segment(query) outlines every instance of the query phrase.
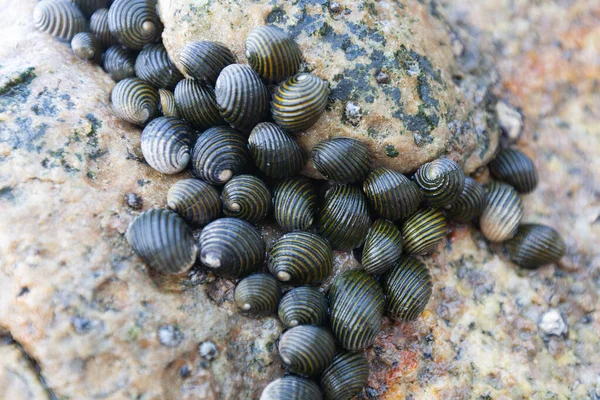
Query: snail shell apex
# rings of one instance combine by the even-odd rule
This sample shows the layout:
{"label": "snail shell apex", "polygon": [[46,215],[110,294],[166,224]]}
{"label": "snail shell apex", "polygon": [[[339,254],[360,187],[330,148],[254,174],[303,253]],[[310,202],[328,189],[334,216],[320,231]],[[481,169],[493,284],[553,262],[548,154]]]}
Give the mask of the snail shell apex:
{"label": "snail shell apex", "polygon": [[122,45],[134,50],[141,50],[146,44],[155,42],[160,38],[163,28],[162,24],[156,12],[156,0],[114,0],[109,9],[108,19],[110,31]]}
{"label": "snail shell apex", "polygon": [[89,61],[98,62],[101,58],[103,52],[103,48],[101,42],[95,35],[88,32],[80,32],[74,36],[71,42],[71,48],[76,57],[84,61]]}
{"label": "snail shell apex", "polygon": [[290,290],[284,295],[279,304],[278,313],[279,318],[284,325],[289,328],[300,325],[322,325],[327,321],[328,308],[328,304],[326,296],[316,288],[305,286],[301,286]]}
{"label": "snail shell apex", "polygon": [[170,188],[167,194],[167,206],[191,224],[195,226],[202,226],[218,218],[221,213],[221,202],[217,190],[207,183],[197,179],[190,178],[180,180],[173,184]]}
{"label": "snail shell apex", "polygon": [[43,0],[36,4],[33,13],[33,22],[36,29],[49,34],[60,40],[70,42],[77,33],[86,31],[88,27],[87,19],[83,14],[78,7],[67,0]]}
{"label": "snail shell apex", "polygon": [[269,211],[271,203],[271,194],[265,183],[260,179],[251,175],[239,175],[234,177],[225,184],[222,193],[223,211],[226,216],[239,218],[252,223],[256,223],[267,215]]}
{"label": "snail shell apex", "polygon": [[127,78],[118,82],[113,89],[111,96],[113,109],[119,118],[130,123],[142,126],[149,122],[157,113],[158,109],[158,94],[155,88],[139,78]]}
{"label": "snail shell apex", "polygon": [[432,207],[442,207],[450,204],[459,196],[463,189],[465,177],[462,168],[455,162],[447,158],[440,158],[423,165],[418,169],[414,176],[415,181],[423,192],[425,198]]}
{"label": "snail shell apex", "polygon": [[275,278],[268,274],[260,273],[254,274],[242,279],[236,286],[234,296],[237,307],[240,312],[245,315],[258,316],[265,316],[274,313],[277,308],[281,294],[281,290],[279,284]]}
{"label": "snail shell apex", "polygon": [[180,172],[186,168],[189,162],[191,149],[195,136],[185,121],[172,117],[159,117],[154,119],[146,126],[142,132],[141,141],[141,148],[145,159],[151,167],[160,172],[166,174],[174,174]]}

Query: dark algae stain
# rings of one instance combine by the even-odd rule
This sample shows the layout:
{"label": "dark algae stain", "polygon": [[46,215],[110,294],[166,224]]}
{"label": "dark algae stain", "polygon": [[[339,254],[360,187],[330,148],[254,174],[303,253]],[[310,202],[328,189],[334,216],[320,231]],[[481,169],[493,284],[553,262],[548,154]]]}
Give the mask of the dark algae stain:
{"label": "dark algae stain", "polygon": [[41,140],[47,133],[49,126],[44,123],[33,125],[31,118],[16,117],[13,122],[16,126],[16,129],[9,129],[5,126],[0,127],[0,142],[4,142],[10,144],[13,149],[24,149],[30,152],[40,152],[43,146]]}
{"label": "dark algae stain", "polygon": [[13,89],[18,89],[20,85],[28,86],[31,82],[36,76],[34,72],[35,68],[33,67],[29,67],[22,71],[14,72],[5,77],[0,79],[0,95],[10,94],[9,92],[13,91]]}
{"label": "dark algae stain", "polygon": [[4,201],[14,202],[15,198],[15,196],[13,188],[9,186],[5,186],[5,187],[0,188],[0,200],[6,200]]}
{"label": "dark algae stain", "polygon": [[399,153],[393,145],[386,145],[386,155],[391,158],[395,158],[399,156]]}

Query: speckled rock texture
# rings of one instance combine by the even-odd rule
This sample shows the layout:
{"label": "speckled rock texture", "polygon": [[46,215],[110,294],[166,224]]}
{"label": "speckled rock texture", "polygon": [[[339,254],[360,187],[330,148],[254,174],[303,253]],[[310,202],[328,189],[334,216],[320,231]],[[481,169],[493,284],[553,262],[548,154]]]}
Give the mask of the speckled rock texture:
{"label": "speckled rock texture", "polygon": [[[449,149],[436,143],[458,127],[447,118],[449,104],[474,113],[465,127],[486,126],[497,109],[502,145],[517,146],[533,158],[540,174],[539,189],[524,197],[526,222],[546,223],[563,233],[569,250],[561,263],[532,271],[521,270],[505,258],[501,246],[488,243],[474,227],[451,223],[449,236],[426,262],[434,278],[433,297],[422,317],[414,323],[396,323],[387,319],[374,347],[367,351],[372,373],[360,399],[600,399],[600,248],[600,197],[598,190],[600,163],[600,16],[591,1],[532,2],[523,0],[447,1],[340,1],[341,13],[332,16],[321,0],[285,2],[284,13],[272,13],[262,1],[247,2],[247,18],[231,19],[238,32],[230,41],[234,50],[241,55],[243,33],[267,19],[282,26],[296,24],[302,15],[312,16],[318,33],[309,34],[305,18],[296,35],[305,52],[323,42],[330,29],[320,30],[324,21],[338,34],[359,35],[345,25],[369,19],[374,30],[378,16],[403,19],[397,26],[382,25],[382,31],[406,29],[399,39],[388,39],[383,54],[394,54],[404,44],[419,70],[426,59],[443,80],[424,74],[441,109],[421,107],[422,113],[436,112],[440,118],[431,143],[417,147],[407,126],[397,139],[416,150],[381,159],[409,171],[416,162]],[[246,319],[233,310],[233,283],[195,270],[178,280],[151,275],[127,245],[123,231],[141,210],[164,204],[169,184],[187,175],[159,176],[144,162],[139,149],[140,130],[119,121],[110,110],[109,95],[114,84],[100,68],[77,61],[67,46],[33,30],[30,16],[37,0],[2,0],[0,30],[0,399],[255,399],[267,382],[284,373],[275,345],[282,326],[274,318]],[[399,67],[386,85],[377,83],[377,68],[356,76],[350,65],[370,65],[370,54],[347,60],[353,40],[332,55],[345,67],[334,72],[336,63],[314,55],[308,66],[325,77],[342,74],[331,88],[348,78],[348,86],[360,85],[358,76],[374,76],[365,84],[383,95],[383,103],[365,101],[369,88],[335,99],[320,124],[337,127],[331,134],[363,135],[370,125],[379,126],[375,114],[398,110],[383,88],[399,88],[401,109],[406,115],[419,114],[419,77]],[[207,19],[199,8],[181,13],[179,27],[172,25],[178,1],[163,0],[159,5],[166,22],[165,43],[172,50],[177,45],[174,31],[189,32],[190,41]],[[356,128],[342,119],[349,102],[357,103],[363,115]],[[335,270],[360,267],[350,252],[336,254]],[[451,153],[475,168],[481,161],[475,151],[461,152],[450,147]],[[261,228],[269,243],[280,233],[271,225]],[[488,180],[486,168],[477,169],[477,179]],[[450,90],[464,100],[451,102]],[[221,24],[225,35],[230,35],[229,24]]]}

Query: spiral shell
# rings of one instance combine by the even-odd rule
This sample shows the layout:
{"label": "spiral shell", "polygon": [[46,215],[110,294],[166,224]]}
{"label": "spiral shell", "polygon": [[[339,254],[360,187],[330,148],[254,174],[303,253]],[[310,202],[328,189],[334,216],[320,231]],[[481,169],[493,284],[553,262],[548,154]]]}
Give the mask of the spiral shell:
{"label": "spiral shell", "polygon": [[383,287],[386,297],[386,309],[388,313],[393,319],[400,320],[415,320],[424,310],[432,294],[432,278],[426,266],[412,257],[402,256],[398,262],[385,276],[383,282]]}
{"label": "spiral shell", "polygon": [[457,199],[463,190],[465,177],[462,168],[455,162],[447,158],[440,158],[421,166],[414,175],[414,179],[423,192],[425,198],[432,207],[442,207],[450,204]]}
{"label": "spiral shell", "polygon": [[273,215],[280,227],[286,231],[302,230],[306,230],[313,224],[317,206],[317,197],[314,185],[307,179],[303,177],[296,177],[281,181],[275,188],[273,194]]}
{"label": "spiral shell", "polygon": [[170,90],[174,89],[178,82],[183,79],[183,76],[171,60],[165,48],[162,44],[147,44],[138,55],[135,64],[135,70],[137,77],[146,81],[156,87]]}
{"label": "spiral shell", "polygon": [[537,224],[523,224],[519,227],[516,235],[505,243],[506,249],[512,261],[524,268],[535,268],[544,265],[558,262],[566,253],[566,245],[560,233],[548,226]]}
{"label": "spiral shell", "polygon": [[71,48],[76,57],[84,61],[89,61],[98,62],[101,60],[103,49],[101,42],[96,36],[88,32],[80,32],[74,36],[71,42]]}
{"label": "spiral shell", "polygon": [[401,231],[404,238],[404,249],[406,253],[418,255],[426,254],[434,250],[438,244],[442,241],[446,234],[447,222],[443,214],[440,210],[430,208],[421,210],[414,214],[403,223]]}
{"label": "spiral shell", "polygon": [[394,221],[410,216],[417,210],[422,200],[423,196],[421,191],[417,185],[401,173],[384,167],[376,169],[370,173],[363,183],[363,189],[372,207],[381,217]]}
{"label": "spiral shell", "polygon": [[164,89],[158,89],[159,99],[159,112],[163,115],[167,117],[179,117],[176,107],[174,93],[168,90]]}
{"label": "spiral shell", "polygon": [[323,389],[326,399],[337,400],[350,400],[360,393],[367,384],[369,373],[369,367],[365,355],[361,352],[357,353],[345,352],[336,354],[333,361],[321,376],[320,384]]}
{"label": "spiral shell", "polygon": [[302,62],[302,54],[300,48],[292,38],[279,28],[272,26],[262,26],[252,30],[246,39],[246,49],[245,54],[251,67],[267,82],[278,82],[292,75],[296,74],[300,67]]}
{"label": "spiral shell", "polygon": [[164,174],[175,174],[185,169],[189,162],[191,149],[194,140],[194,136],[185,121],[172,117],[158,117],[150,122],[143,130],[141,138],[141,149],[145,159],[152,168]]}
{"label": "spiral shell", "polygon": [[333,263],[333,255],[332,250],[328,242],[319,236],[311,233],[299,231],[288,233],[281,237],[272,247],[269,252],[268,261],[268,267],[271,273],[279,280],[287,283],[299,285],[306,284],[315,284],[320,282],[330,274]]}
{"label": "spiral shell", "polygon": [[259,122],[264,121],[267,117],[269,109],[269,95],[268,90],[254,70],[247,65],[237,64],[231,64],[224,68],[219,75],[216,82],[215,93],[219,111],[226,122],[235,128],[246,131],[250,130]]}
{"label": "spiral shell", "polygon": [[189,178],[180,180],[171,186],[167,194],[167,206],[174,211],[189,223],[195,226],[203,226],[220,217],[221,211],[221,202],[217,190],[210,185],[198,179]]}
{"label": "spiral shell", "polygon": [[62,41],[71,41],[77,33],[86,31],[88,27],[86,18],[77,6],[66,0],[41,0],[35,7],[33,13],[33,20],[35,28],[40,31],[51,35]]}
{"label": "spiral shell", "polygon": [[92,16],[94,12],[100,9],[104,9],[108,8],[108,0],[69,0],[78,7],[85,16],[88,17]]}
{"label": "spiral shell", "polygon": [[279,303],[278,314],[280,321],[288,328],[300,325],[324,325],[327,319],[328,307],[327,297],[317,289],[312,287],[303,286],[292,289],[285,294]]}
{"label": "spiral shell", "polygon": [[206,41],[190,42],[180,51],[179,58],[182,72],[188,77],[204,83],[214,85],[220,72],[228,65],[236,63],[235,55],[224,45],[218,42]]}
{"label": "spiral shell", "polygon": [[322,395],[318,385],[314,382],[308,379],[291,375],[276,379],[266,386],[261,395],[260,400],[322,400]]}
{"label": "spiral shell", "polygon": [[525,154],[520,151],[513,149],[504,149],[497,154],[495,159],[490,162],[488,166],[492,175],[497,179],[505,182],[511,185],[520,193],[528,193],[532,191],[537,187],[538,181],[538,176],[536,168],[532,160]]}
{"label": "spiral shell", "polygon": [[161,209],[151,209],[140,214],[132,221],[127,230],[126,237],[134,251],[149,268],[165,274],[175,274],[184,273],[192,267],[196,260],[197,248],[191,231],[180,217],[172,211]]}
{"label": "spiral shell", "polygon": [[256,223],[267,215],[269,211],[271,202],[271,195],[269,190],[262,180],[252,175],[240,175],[234,177],[229,181],[225,185],[222,192],[223,209],[225,216],[239,218],[252,223]]}
{"label": "spiral shell", "polygon": [[303,167],[304,159],[302,151],[299,145],[293,137],[274,123],[264,122],[266,123],[259,123],[252,131],[248,139],[248,144],[249,152],[256,166],[268,177],[279,179],[291,177],[299,173]]}
{"label": "spiral shell", "polygon": [[264,259],[265,246],[260,234],[250,223],[236,218],[221,218],[210,223],[201,231],[199,242],[201,263],[214,273],[220,276],[231,278],[241,278],[257,270],[261,265]]}
{"label": "spiral shell", "polygon": [[210,87],[202,85],[198,82],[188,79],[183,79],[177,84],[174,93],[177,110],[179,114],[197,129],[204,130],[217,125],[222,125],[224,122],[219,113],[214,92]]}
{"label": "spiral shell", "polygon": [[444,208],[446,215],[449,219],[463,222],[467,222],[481,215],[485,206],[485,192],[482,185],[472,178],[470,177],[465,177],[465,184],[462,192],[454,202]]}
{"label": "spiral shell", "polygon": [[312,155],[313,164],[317,171],[323,175],[328,179],[342,184],[355,182],[361,180],[368,174],[371,169],[371,161],[368,149],[364,143],[356,139],[348,138],[335,138],[322,141],[313,148]]}
{"label": "spiral shell", "polygon": [[324,112],[328,102],[329,90],[329,86],[327,82],[312,74],[306,73],[301,73],[289,78],[279,84],[275,90],[271,104],[271,112],[274,121],[283,128],[290,132],[299,132],[305,130],[314,124]]}
{"label": "spiral shell", "polygon": [[339,344],[344,348],[351,351],[357,351],[371,346],[374,342],[377,335],[381,329],[382,318],[384,310],[384,295],[377,281],[364,271],[350,270],[342,273],[335,278],[329,292],[331,328]]}
{"label": "spiral shell", "polygon": [[127,122],[142,126],[149,122],[158,112],[158,93],[153,87],[144,81],[138,78],[127,78],[118,82],[113,89],[111,97],[113,110],[118,117]]}
{"label": "spiral shell", "polygon": [[108,23],[108,14],[109,10],[106,8],[102,8],[97,10],[91,15],[90,22],[90,32],[97,36],[100,41],[105,49],[107,49],[112,46],[119,43],[110,31]]}
{"label": "spiral shell", "polygon": [[373,224],[369,230],[365,240],[361,262],[365,271],[372,274],[381,274],[387,271],[390,267],[396,263],[402,253],[402,237],[400,231],[392,222],[378,218]]}
{"label": "spiral shell", "polygon": [[234,296],[236,305],[238,309],[243,315],[256,316],[265,316],[276,312],[281,294],[281,290],[279,284],[275,278],[268,274],[262,273],[257,273],[249,276],[241,280],[236,286]]}
{"label": "spiral shell", "polygon": [[122,45],[134,50],[141,50],[145,45],[159,40],[162,33],[163,27],[161,22],[156,12],[156,0],[115,0],[109,9],[108,19],[110,31]]}
{"label": "spiral shell", "polygon": [[493,181],[483,186],[486,193],[486,205],[479,219],[481,231],[486,238],[493,242],[501,242],[512,238],[516,233],[520,222],[524,214],[522,201],[517,192],[513,187],[507,184],[495,181]]}
{"label": "spiral shell", "polygon": [[310,325],[301,325],[290,329],[281,336],[279,343],[279,351],[282,359],[288,370],[299,375],[310,376],[319,374],[325,370],[333,360],[335,353],[335,339],[328,329],[322,327]]}
{"label": "spiral shell", "polygon": [[198,138],[192,152],[192,173],[197,177],[212,184],[219,185],[223,185],[233,177],[241,172],[246,166],[248,159],[246,148],[246,139],[243,135],[228,127],[215,127],[207,130]]}
{"label": "spiral shell", "polygon": [[129,78],[135,77],[135,67],[136,54],[133,52],[118,45],[116,45],[107,49],[102,56],[102,65],[105,72],[116,82]]}
{"label": "spiral shell", "polygon": [[329,189],[325,196],[325,200],[320,211],[318,224],[321,235],[328,239],[334,249],[352,249],[361,246],[365,238],[371,222],[365,197],[361,190],[357,187],[350,185],[336,185]]}

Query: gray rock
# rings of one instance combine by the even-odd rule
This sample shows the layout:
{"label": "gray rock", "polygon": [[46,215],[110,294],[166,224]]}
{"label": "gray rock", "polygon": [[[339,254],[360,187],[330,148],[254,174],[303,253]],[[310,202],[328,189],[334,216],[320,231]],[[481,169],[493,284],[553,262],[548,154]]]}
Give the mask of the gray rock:
{"label": "gray rock", "polygon": [[544,314],[541,319],[539,325],[540,329],[544,335],[553,336],[566,336],[568,332],[568,325],[564,320],[559,310],[555,309],[551,309]]}

